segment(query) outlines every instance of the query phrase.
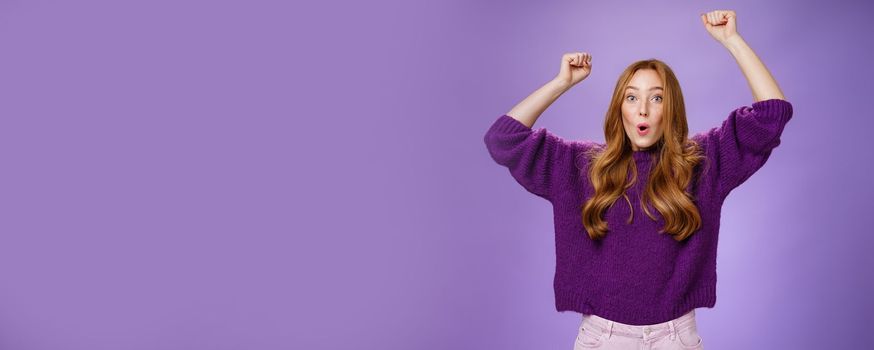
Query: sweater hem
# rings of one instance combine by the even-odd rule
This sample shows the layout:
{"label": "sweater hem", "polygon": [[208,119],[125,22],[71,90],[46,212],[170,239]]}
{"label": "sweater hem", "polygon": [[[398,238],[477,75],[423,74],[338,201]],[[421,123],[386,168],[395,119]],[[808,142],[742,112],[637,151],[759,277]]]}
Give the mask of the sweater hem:
{"label": "sweater hem", "polygon": [[698,307],[714,308],[716,300],[716,286],[705,286],[698,289],[694,292],[688,294],[680,303],[669,309],[657,309],[635,310],[602,307],[588,300],[585,293],[577,291],[569,291],[555,290],[556,311],[561,312],[571,311],[583,314],[593,314],[620,323],[632,325],[651,325],[666,322],[677,318]]}

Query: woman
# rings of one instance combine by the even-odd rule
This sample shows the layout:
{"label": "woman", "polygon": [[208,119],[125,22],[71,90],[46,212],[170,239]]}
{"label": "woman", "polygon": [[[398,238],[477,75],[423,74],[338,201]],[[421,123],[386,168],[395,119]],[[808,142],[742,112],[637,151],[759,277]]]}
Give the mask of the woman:
{"label": "woman", "polygon": [[700,16],[706,30],[732,54],[747,79],[754,98],[752,105],[734,109],[721,126],[689,137],[681,88],[670,67],[655,59],[634,62],[619,78],[604,122],[606,143],[564,140],[544,128],[531,129],[538,117],[556,98],[591,74],[591,55],[584,53],[564,54],[559,75],[496,120],[483,138],[494,161],[508,168],[514,179],[530,192],[552,202],[555,217],[556,261],[554,284],[556,310],[583,314],[574,348],[635,349],[645,346],[654,349],[703,349],[703,342],[697,331],[695,307],[714,307],[716,298],[716,252],[721,205],[729,193],[762,167],[780,141],[783,128],[792,116],[792,108],[764,65],[736,31],[736,13],[717,9]]}

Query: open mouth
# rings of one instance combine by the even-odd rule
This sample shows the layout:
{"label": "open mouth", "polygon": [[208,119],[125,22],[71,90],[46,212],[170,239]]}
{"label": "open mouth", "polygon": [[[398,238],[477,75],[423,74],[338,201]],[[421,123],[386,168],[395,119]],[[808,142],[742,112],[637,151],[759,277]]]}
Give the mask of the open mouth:
{"label": "open mouth", "polygon": [[638,129],[638,132],[640,136],[646,135],[649,131],[649,125],[645,123],[641,123],[637,125]]}

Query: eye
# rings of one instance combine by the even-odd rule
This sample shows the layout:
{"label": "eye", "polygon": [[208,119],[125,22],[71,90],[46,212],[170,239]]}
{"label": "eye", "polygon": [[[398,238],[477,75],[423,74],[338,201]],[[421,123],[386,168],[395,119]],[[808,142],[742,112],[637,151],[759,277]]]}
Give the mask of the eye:
{"label": "eye", "polygon": [[628,95],[626,98],[627,101],[629,98],[634,98],[636,97],[632,95]]}
{"label": "eye", "polygon": [[658,95],[654,97],[660,99],[657,101],[661,102],[662,100],[662,96],[658,96]]}

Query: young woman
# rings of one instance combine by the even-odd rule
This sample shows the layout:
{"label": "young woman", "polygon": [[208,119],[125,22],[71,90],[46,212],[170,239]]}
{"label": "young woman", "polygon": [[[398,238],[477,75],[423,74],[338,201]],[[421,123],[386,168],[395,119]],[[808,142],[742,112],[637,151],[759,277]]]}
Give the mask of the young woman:
{"label": "young woman", "polygon": [[781,132],[792,115],[792,108],[764,65],[737,32],[735,12],[719,10],[702,14],[701,20],[712,37],[725,46],[737,62],[751,87],[754,103],[734,109],[720,126],[689,137],[683,98],[678,81],[668,65],[654,58],[633,63],[619,77],[604,121],[605,143],[566,140],[543,128],[531,129],[540,114],[558,97],[591,74],[591,55],[584,53],[564,54],[559,75],[498,118],[483,137],[492,159],[509,169],[512,177],[528,191],[551,202],[555,214],[556,268],[554,283],[556,310],[583,314],[574,348],[631,349],[703,349],[703,342],[697,331],[695,308],[714,307],[716,298],[716,257],[721,205],[729,193],[762,167],[780,141]]}

